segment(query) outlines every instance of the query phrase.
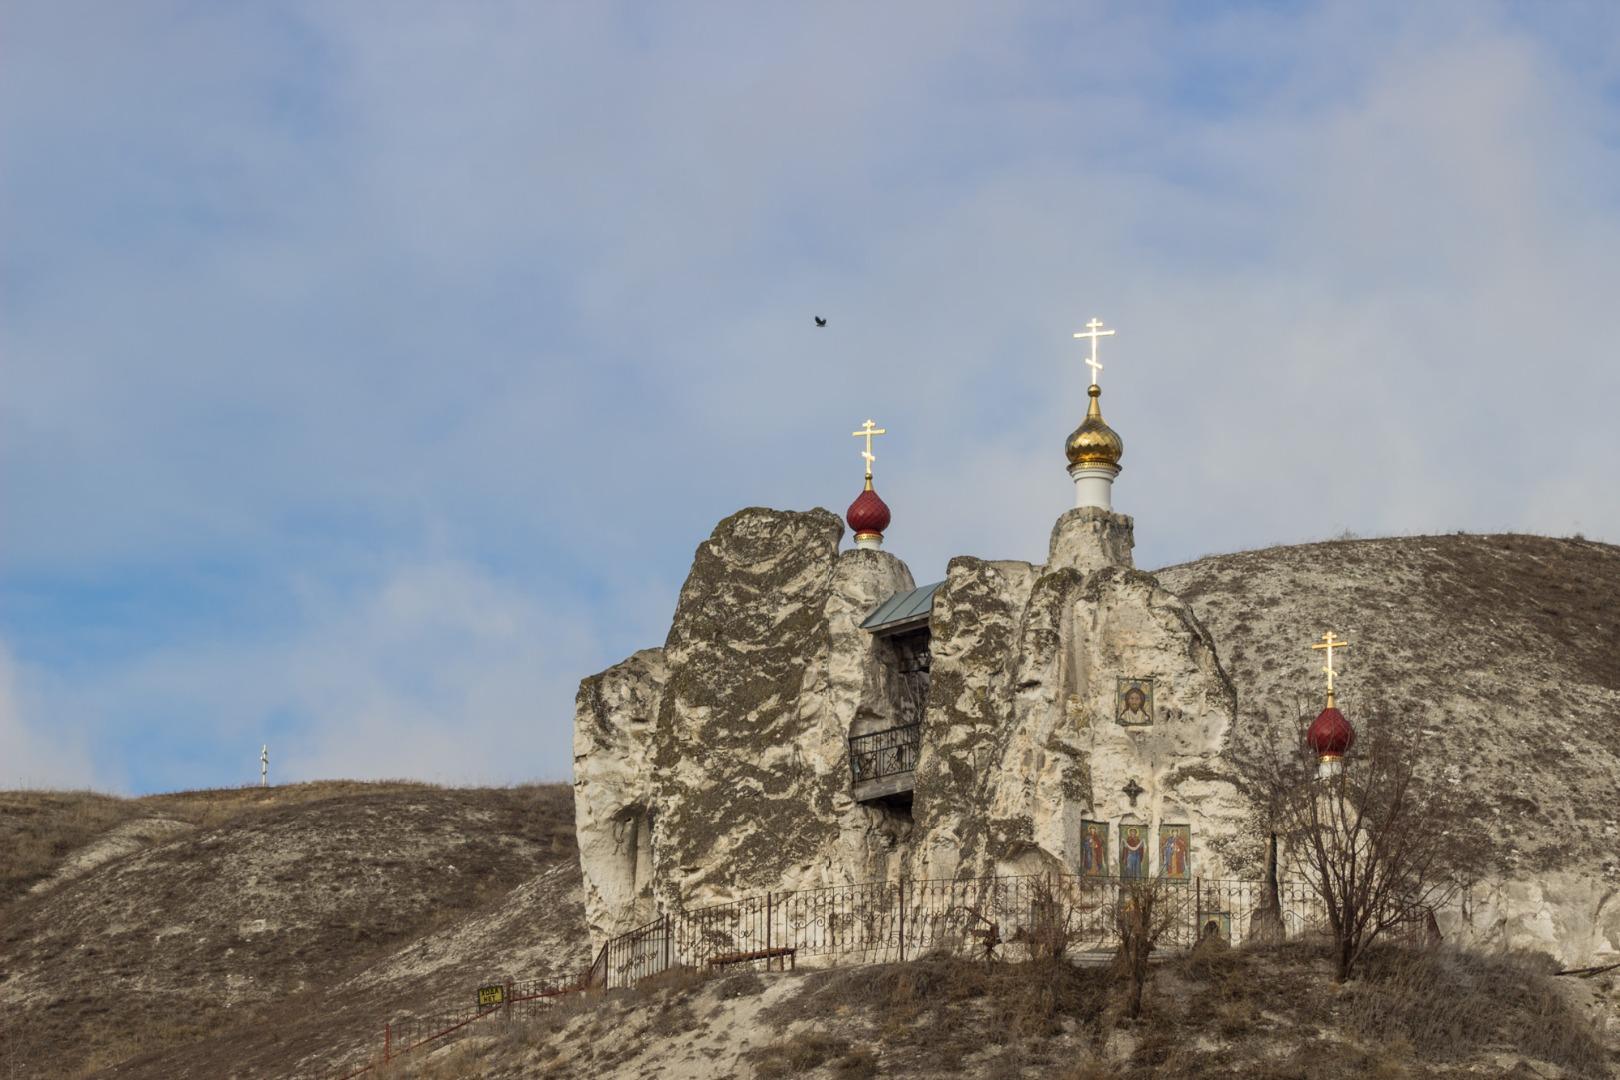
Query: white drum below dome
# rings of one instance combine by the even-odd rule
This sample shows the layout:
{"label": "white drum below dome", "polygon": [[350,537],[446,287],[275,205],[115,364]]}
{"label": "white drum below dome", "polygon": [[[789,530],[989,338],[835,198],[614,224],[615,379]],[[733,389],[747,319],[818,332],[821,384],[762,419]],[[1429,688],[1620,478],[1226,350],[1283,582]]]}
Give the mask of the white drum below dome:
{"label": "white drum below dome", "polygon": [[1075,507],[1094,507],[1111,511],[1111,491],[1112,485],[1119,472],[1118,468],[1101,465],[1079,465],[1070,467],[1068,471],[1075,483],[1076,497]]}

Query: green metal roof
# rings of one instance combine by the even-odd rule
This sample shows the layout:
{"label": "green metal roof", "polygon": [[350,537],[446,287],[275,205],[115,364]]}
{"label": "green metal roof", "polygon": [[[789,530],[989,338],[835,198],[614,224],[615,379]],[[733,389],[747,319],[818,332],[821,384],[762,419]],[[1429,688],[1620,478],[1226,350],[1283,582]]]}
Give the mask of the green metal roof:
{"label": "green metal roof", "polygon": [[931,614],[934,595],[945,583],[940,581],[905,592],[895,594],[872,611],[861,624],[861,628],[876,633],[880,633],[926,625]]}

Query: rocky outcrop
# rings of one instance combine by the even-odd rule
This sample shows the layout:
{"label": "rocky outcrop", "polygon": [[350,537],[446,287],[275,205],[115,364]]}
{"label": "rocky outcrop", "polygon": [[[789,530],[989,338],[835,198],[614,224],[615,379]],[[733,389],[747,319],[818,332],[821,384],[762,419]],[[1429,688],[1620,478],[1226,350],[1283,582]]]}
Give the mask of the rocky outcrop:
{"label": "rocky outcrop", "polygon": [[1060,516],[1051,534],[1047,570],[1071,569],[1083,574],[1109,567],[1133,567],[1134,523],[1131,517],[1095,507],[1076,507]]}
{"label": "rocky outcrop", "polygon": [[[1069,569],[1041,577],[1032,593],[1018,655],[1013,719],[993,773],[992,824],[1004,833],[1027,828],[1029,849],[1040,853],[1039,867],[1010,843],[1000,856],[1002,870],[1071,869],[1082,865],[1082,819],[1107,822],[1112,843],[1107,864],[1118,867],[1118,838],[1134,824],[1144,837],[1163,837],[1162,824],[1188,825],[1193,842],[1180,872],[1222,878],[1229,872],[1208,841],[1237,827],[1244,807],[1222,758],[1234,716],[1236,699],[1208,636],[1187,608],[1148,574],[1114,566],[1083,576]],[[1121,680],[1151,686],[1151,722],[1137,725],[1120,716]]]}
{"label": "rocky outcrop", "polygon": [[1570,966],[1620,962],[1620,888],[1603,874],[1577,871],[1560,871],[1541,874],[1532,879],[1493,875],[1469,888],[1457,904],[1440,913],[1442,934],[1464,937],[1479,943],[1512,948],[1528,948],[1549,952]]}
{"label": "rocky outcrop", "polygon": [[582,682],[576,698],[574,733],[574,770],[576,834],[584,869],[585,908],[593,939],[602,940],[641,925],[654,916],[652,840],[655,776],[652,764],[653,738],[667,672],[663,649],[648,649]]}
{"label": "rocky outcrop", "polygon": [[897,871],[910,820],[886,807],[857,804],[850,796],[847,739],[853,728],[890,726],[904,706],[904,687],[876,641],[858,625],[883,600],[914,585],[901,560],[881,550],[838,551],[844,526],[828,511],[782,512],[754,508],[727,517],[697,551],[665,645],[583,681],[576,705],[575,772],[588,917],[597,940],[654,916],[658,909],[707,905],[762,891],[881,878]]}
{"label": "rocky outcrop", "polygon": [[[1130,569],[1130,518],[1088,507],[1063,514],[1052,532],[1054,565],[1043,568],[957,558],[934,606],[934,685],[916,787],[917,876],[1074,872],[1082,867],[1086,822],[1098,824],[1106,866],[1118,872],[1117,838],[1134,825],[1146,847],[1163,824],[1186,825],[1197,842],[1178,865],[1183,872],[1219,876],[1229,871],[1208,840],[1236,829],[1244,808],[1222,757],[1234,718],[1234,692],[1217,659],[1212,640],[1188,608],[1148,575]],[[1125,678],[1151,688],[1151,722],[1122,723],[1118,711]]]}
{"label": "rocky outcrop", "polygon": [[[1573,963],[1620,953],[1620,776],[1612,732],[1620,704],[1620,548],[1526,537],[1450,537],[1312,545],[1214,558],[1148,575],[1131,567],[1132,519],[1087,507],[1057,519],[1047,566],[957,557],[934,596],[925,673],[918,675],[916,646],[859,629],[868,612],[914,583],[904,564],[885,551],[838,551],[843,529],[833,514],[745,510],[725,520],[698,550],[666,643],[582,683],[575,722],[581,857],[592,929],[599,937],[652,917],[660,907],[690,907],[773,890],[898,877],[933,878],[1082,869],[1099,855],[1110,876],[1124,868],[1121,840],[1136,836],[1148,872],[1170,860],[1186,876],[1259,878],[1265,860],[1230,764],[1236,748],[1317,704],[1320,664],[1307,648],[1328,626],[1352,637],[1340,679],[1340,704],[1353,717],[1386,712],[1428,735],[1427,782],[1465,786],[1484,797],[1499,837],[1489,876],[1440,921],[1443,932],[1546,949]],[[921,720],[910,804],[852,798],[848,737]]]}
{"label": "rocky outcrop", "polygon": [[660,897],[667,904],[715,902],[784,875],[831,841],[830,802],[841,777],[811,764],[818,755],[804,738],[813,727],[799,701],[806,676],[827,638],[823,619],[843,527],[829,512],[780,513],[750,508],[723,520],[698,551],[681,593],[665,652],[671,675],[660,708],[653,761],[656,777],[657,859]]}
{"label": "rocky outcrop", "polygon": [[992,562],[960,556],[950,561],[946,582],[935,595],[932,620],[932,673],[915,781],[913,809],[918,829],[914,875],[923,878],[952,878],[977,872],[989,861],[992,845],[988,827],[986,775],[998,762],[998,746],[1010,721],[1014,661],[1028,599],[1039,575],[1039,568],[1023,562]]}

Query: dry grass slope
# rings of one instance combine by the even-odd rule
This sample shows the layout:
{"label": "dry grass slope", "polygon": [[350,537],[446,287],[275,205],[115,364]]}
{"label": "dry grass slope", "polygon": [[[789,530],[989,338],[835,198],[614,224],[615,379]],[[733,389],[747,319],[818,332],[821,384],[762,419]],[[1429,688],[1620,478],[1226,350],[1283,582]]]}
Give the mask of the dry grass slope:
{"label": "dry grass slope", "polygon": [[[0,1000],[5,1042],[0,1063],[21,1077],[91,1075],[105,1069],[134,1077],[218,1076],[224,1063],[256,1063],[255,1075],[321,1075],[322,1056],[363,1034],[416,997],[433,1006],[472,969],[497,967],[501,953],[521,954],[519,934],[473,936],[454,949],[454,933],[535,892],[534,882],[545,879],[543,905],[566,939],[582,936],[570,790],[562,785],[453,790],[418,784],[341,783],[177,794],[125,801],[87,794],[12,793],[0,805],[5,833],[28,839],[0,869],[11,895],[0,909]],[[399,952],[437,947],[443,979],[400,977]],[[141,822],[168,822],[147,844],[104,843]],[[107,857],[72,877],[58,874],[82,853],[101,849]],[[328,991],[348,981],[349,989],[334,1001]]]}
{"label": "dry grass slope", "polygon": [[[0,909],[50,877],[72,857],[119,826],[153,821],[172,822],[196,828],[211,828],[265,811],[279,810],[351,795],[388,796],[439,790],[436,786],[413,781],[366,782],[337,780],[259,788],[255,786],[175,792],[130,799],[88,791],[0,791]],[[573,847],[571,814],[553,821],[559,833],[552,843]]]}
{"label": "dry grass slope", "polygon": [[544,1022],[477,1039],[398,1067],[393,1076],[415,1080],[645,1078],[688,1080],[961,1076],[986,1080],[1141,1078],[1198,1080],[1434,1080],[1462,1076],[1605,1077],[1620,1060],[1599,1041],[1580,1001],[1586,988],[1554,984],[1543,957],[1382,948],[1363,982],[1336,988],[1321,949],[1296,944],[1179,959],[1156,966],[1139,1022],[1124,1017],[1124,986],[1107,968],[1075,968],[1059,961],[996,965],[939,956],[912,963],[769,975],[739,974],[707,980],[694,976],[577,1003]]}

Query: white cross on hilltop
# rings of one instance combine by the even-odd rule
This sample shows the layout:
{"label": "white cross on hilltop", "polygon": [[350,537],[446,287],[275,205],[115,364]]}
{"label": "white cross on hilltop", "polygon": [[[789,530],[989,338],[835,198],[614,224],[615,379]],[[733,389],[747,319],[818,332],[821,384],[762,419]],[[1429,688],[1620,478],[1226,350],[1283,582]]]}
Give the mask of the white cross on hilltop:
{"label": "white cross on hilltop", "polygon": [[1089,339],[1091,346],[1091,355],[1085,362],[1092,370],[1091,385],[1098,385],[1098,373],[1103,369],[1103,365],[1097,358],[1098,339],[1102,336],[1111,336],[1117,332],[1112,329],[1102,330],[1103,323],[1094,316],[1086,325],[1086,332],[1077,332],[1072,336],[1077,339]]}

